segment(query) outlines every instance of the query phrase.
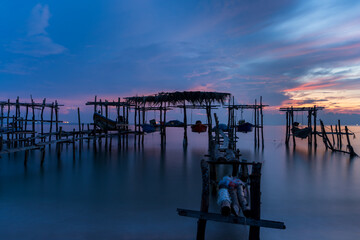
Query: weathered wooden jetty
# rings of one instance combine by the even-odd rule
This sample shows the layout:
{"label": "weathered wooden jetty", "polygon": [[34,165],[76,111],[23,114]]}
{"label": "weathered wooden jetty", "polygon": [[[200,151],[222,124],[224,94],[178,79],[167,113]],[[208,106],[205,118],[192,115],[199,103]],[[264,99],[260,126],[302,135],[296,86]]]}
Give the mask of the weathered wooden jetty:
{"label": "weathered wooden jetty", "polygon": [[[40,102],[36,102],[31,98],[30,102],[20,102],[19,97],[13,102],[9,100],[0,102],[1,113],[0,154],[7,154],[25,151],[25,165],[27,164],[28,152],[32,150],[41,150],[41,166],[44,162],[45,146],[56,144],[57,153],[60,158],[63,144],[72,144],[74,151],[73,155],[75,160],[75,152],[77,144],[80,155],[85,139],[89,145],[92,139],[94,151],[101,147],[103,141],[105,149],[111,150],[113,137],[118,137],[118,147],[128,148],[128,135],[134,135],[134,147],[141,147],[144,143],[145,133],[142,128],[146,121],[146,112],[151,111],[158,112],[160,116],[158,120],[161,138],[161,148],[166,145],[166,116],[168,111],[178,108],[182,110],[184,124],[180,127],[184,128],[183,147],[188,146],[188,126],[193,124],[188,122],[188,110],[205,110],[206,116],[206,123],[210,149],[212,145],[213,121],[212,115],[213,111],[222,107],[228,108],[229,115],[228,122],[228,130],[224,135],[231,139],[231,148],[236,150],[236,125],[234,111],[238,109],[254,109],[255,144],[259,145],[259,129],[261,129],[262,142],[263,146],[263,119],[262,108],[268,105],[263,105],[261,99],[260,104],[250,105],[235,105],[233,97],[228,93],[192,91],[175,92],[161,92],[156,94],[144,96],[134,96],[115,100],[98,99],[96,95],[93,101],[88,101],[86,105],[94,107],[94,122],[85,124],[81,120],[80,108],[77,108],[78,120],[78,129],[66,130],[60,125],[64,122],[59,119],[59,109],[63,106],[56,101],[48,102],[44,99]],[[133,125],[129,123],[130,113],[133,113]],[[229,104],[225,105],[226,100]]]}
{"label": "weathered wooden jetty", "polygon": [[[254,146],[257,148],[261,146],[264,147],[264,136],[263,132],[264,124],[264,119],[263,110],[264,108],[270,106],[268,105],[264,105],[262,102],[262,97],[261,95],[259,104],[258,104],[256,99],[255,98],[255,103],[251,105],[247,104],[235,104],[234,96],[232,99],[232,104],[230,98],[229,104],[225,106],[228,110],[228,119],[229,133],[229,137],[231,141],[235,143],[233,147],[236,149],[236,125],[235,114],[235,110],[239,110],[243,113],[243,110],[253,110],[254,112],[254,121],[252,125],[255,130],[254,131]],[[260,143],[260,139],[261,137],[261,141]]]}
{"label": "weathered wooden jetty", "polygon": [[[317,111],[325,109],[326,108],[314,105],[313,107],[288,107],[280,108],[280,111],[286,112],[286,127],[285,142],[286,146],[289,146],[291,135],[294,149],[296,144],[296,137],[299,137],[303,139],[308,139],[308,145],[311,146],[317,147],[317,136],[321,137],[326,148],[336,152],[348,153],[352,156],[357,156],[351,144],[349,135],[355,135],[349,131],[348,126],[344,126],[346,127],[342,131],[340,119],[336,125],[330,125],[330,130],[326,130],[322,120],[319,118],[320,126],[320,131],[317,130]],[[294,112],[307,113],[307,126],[302,128],[301,127],[294,117]],[[342,149],[342,136],[346,135],[347,145],[347,151]],[[328,135],[332,135],[332,143],[329,139]]]}
{"label": "weathered wooden jetty", "polygon": [[[306,130],[308,130],[304,134],[302,138],[307,138],[308,140],[308,145],[311,146],[313,142],[315,149],[317,146],[317,111],[322,110],[325,108],[314,105],[313,107],[292,107],[294,106],[281,108],[279,110],[286,113],[286,123],[285,128],[286,126],[285,142],[286,146],[288,146],[290,141],[290,137],[292,136],[293,147],[297,146],[296,145],[296,140],[294,132],[292,135],[292,133],[297,127],[296,121],[294,117],[294,112],[303,114],[303,112],[307,113],[307,126]],[[312,143],[312,139],[314,140]]]}
{"label": "weathered wooden jetty", "polygon": [[[240,158],[240,151],[232,149],[234,145],[233,140],[223,133],[221,129],[215,127],[215,136],[212,135],[211,143],[212,147],[208,154],[204,155],[209,158],[209,161],[201,160],[202,184],[202,193],[201,198],[200,211],[177,208],[178,215],[198,219],[197,226],[197,234],[196,239],[200,240],[205,239],[206,221],[212,221],[244,225],[250,226],[249,233],[249,240],[255,240],[260,239],[260,227],[280,229],[285,229],[284,222],[265,220],[261,219],[261,193],[260,189],[261,175],[261,168],[262,164],[259,162],[249,162]],[[210,204],[210,196],[211,188],[214,196],[220,189],[220,183],[217,176],[217,167],[223,165],[231,165],[232,169],[231,176],[240,182],[248,184],[250,188],[249,202],[247,202],[239,192],[239,187],[234,187],[229,188],[231,200],[221,202],[221,213],[209,212]],[[218,125],[218,120],[216,114],[214,114],[216,125]],[[230,215],[231,211],[235,215]],[[221,195],[219,191],[219,199]]]}
{"label": "weathered wooden jetty", "polygon": [[[340,152],[350,154],[351,157],[358,156],[355,152],[351,144],[350,137],[348,136],[353,135],[355,134],[349,131],[348,126],[345,126],[345,130],[343,131],[342,132],[341,123],[339,119],[338,121],[338,125],[335,125],[335,131],[334,133],[333,126],[334,125],[330,125],[330,127],[331,131],[327,131],[325,126],[322,120],[320,119],[321,130],[322,131],[317,134],[322,137],[326,149],[329,149],[334,152]],[[347,146],[347,150],[343,150],[342,147],[342,136],[345,135],[346,137],[347,143],[346,148]],[[329,139],[328,135],[332,135],[332,143]],[[336,136],[336,141],[335,138],[335,134]]]}

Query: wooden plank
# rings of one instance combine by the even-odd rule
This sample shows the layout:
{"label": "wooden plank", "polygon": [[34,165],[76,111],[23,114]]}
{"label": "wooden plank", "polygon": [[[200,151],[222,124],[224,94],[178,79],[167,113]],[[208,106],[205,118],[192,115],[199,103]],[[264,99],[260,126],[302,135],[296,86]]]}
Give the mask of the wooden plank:
{"label": "wooden plank", "polygon": [[209,213],[191,210],[183,209],[178,208],[177,211],[180,216],[182,216],[200,219],[212,221],[229,223],[236,224],[252,226],[269,228],[280,229],[286,229],[284,222],[275,221],[267,220],[262,220],[264,219],[257,220],[249,218],[232,216],[224,216],[220,214],[214,213]]}
{"label": "wooden plank", "polygon": [[40,149],[43,147],[39,146],[31,146],[27,147],[15,148],[3,150],[0,153],[0,155],[3,154],[16,153],[17,152],[31,150]]}

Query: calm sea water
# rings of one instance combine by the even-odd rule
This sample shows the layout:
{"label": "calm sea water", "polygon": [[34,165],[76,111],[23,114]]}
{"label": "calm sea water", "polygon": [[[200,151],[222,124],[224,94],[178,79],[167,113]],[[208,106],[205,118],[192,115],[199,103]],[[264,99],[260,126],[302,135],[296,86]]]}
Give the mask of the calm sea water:
{"label": "calm sea water", "polygon": [[[200,161],[207,152],[207,135],[189,133],[189,145],[186,152],[182,147],[182,129],[167,129],[168,136],[165,149],[161,150],[159,133],[148,134],[145,138],[144,148],[134,148],[133,136],[129,138],[128,150],[118,149],[115,140],[111,153],[103,149],[96,153],[84,143],[84,147],[80,155],[77,147],[75,162],[72,156],[72,146],[65,147],[59,160],[56,155],[54,145],[50,152],[47,148],[44,168],[40,168],[39,152],[30,153],[28,168],[23,167],[24,152],[0,158],[0,238],[5,240],[20,239],[162,239],[194,239],[196,235],[196,219],[177,216],[176,207],[199,210],[201,195],[201,184]],[[265,148],[261,150],[253,150],[253,134],[240,134],[238,146],[245,159],[262,162],[262,203],[261,214],[263,219],[285,221],[287,230],[261,229],[261,239],[358,239],[360,235],[360,158],[350,159],[347,154],[327,152],[319,138],[317,151],[308,150],[307,142],[299,140],[296,149],[286,149],[284,143],[284,128],[280,126],[265,126]],[[206,234],[208,239],[248,239],[248,227],[237,225],[208,222]],[[352,140],[355,150],[360,154],[360,142],[358,138]],[[211,210],[217,211],[215,199],[211,199]],[[360,127],[349,127],[359,136]]]}

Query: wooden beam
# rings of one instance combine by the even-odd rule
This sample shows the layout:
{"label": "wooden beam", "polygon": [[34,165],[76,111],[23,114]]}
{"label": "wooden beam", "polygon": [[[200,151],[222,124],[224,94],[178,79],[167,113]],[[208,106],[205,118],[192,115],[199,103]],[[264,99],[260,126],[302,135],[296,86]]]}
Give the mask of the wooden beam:
{"label": "wooden beam", "polygon": [[280,229],[286,229],[285,223],[281,222],[268,220],[257,220],[249,218],[232,216],[224,216],[220,214],[214,213],[209,213],[191,210],[183,209],[178,208],[177,211],[180,216],[182,216],[201,219],[206,220],[236,224],[252,226],[269,228]]}

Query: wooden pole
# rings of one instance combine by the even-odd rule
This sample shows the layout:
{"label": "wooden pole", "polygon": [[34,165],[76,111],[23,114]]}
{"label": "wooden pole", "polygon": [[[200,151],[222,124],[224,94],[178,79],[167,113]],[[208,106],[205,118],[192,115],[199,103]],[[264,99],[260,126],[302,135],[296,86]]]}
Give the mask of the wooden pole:
{"label": "wooden pole", "polygon": [[[59,131],[59,124],[58,120],[59,122],[58,115],[58,104],[56,99],[55,101],[55,109],[54,107],[55,113],[55,121],[56,133],[60,132]],[[58,135],[57,138],[58,140]]]}
{"label": "wooden pole", "polygon": [[43,126],[44,122],[43,116],[45,107],[46,99],[47,98],[44,98],[41,110],[41,132],[42,138],[41,136],[41,141],[44,142],[45,140],[43,136],[44,132]]}
{"label": "wooden pole", "polygon": [[[202,181],[202,193],[200,211],[203,212],[207,213],[208,212],[209,204],[209,171],[207,162],[203,159],[201,161]],[[199,219],[197,223],[197,240],[204,240],[205,238],[206,220],[204,219]]]}
{"label": "wooden pole", "polygon": [[288,147],[289,141],[289,131],[288,133],[289,127],[288,128],[289,122],[289,113],[290,112],[286,111],[286,134],[285,139],[285,143]]}
{"label": "wooden pole", "polygon": [[334,134],[333,127],[331,124],[331,131],[333,143],[333,146],[335,146],[335,139]]}
{"label": "wooden pole", "polygon": [[[290,133],[291,131],[294,127],[294,114],[293,107],[291,107],[291,126]],[[296,145],[295,135],[293,134],[292,133],[293,143],[294,148]]]}
{"label": "wooden pole", "polygon": [[263,130],[264,126],[263,121],[263,109],[262,100],[262,96],[260,96],[260,106],[261,122],[261,132],[262,144],[262,148],[264,148],[264,137]]}
{"label": "wooden pole", "polygon": [[[52,138],[52,134],[53,120],[54,105],[54,103],[52,103],[51,110],[50,123],[50,127],[49,131],[50,135],[49,136],[49,140],[50,142]],[[50,145],[49,146],[50,148]]]}
{"label": "wooden pole", "polygon": [[257,100],[255,99],[254,115],[254,145],[256,149],[257,146],[257,109],[256,111]]}
{"label": "wooden pole", "polygon": [[339,145],[341,146],[339,146],[341,150],[342,146],[342,133],[340,119],[338,121],[339,137]]}
{"label": "wooden pole", "polygon": [[35,109],[34,102],[31,96],[32,108],[32,143],[34,146],[35,142],[35,131],[36,133],[35,128]]}
{"label": "wooden pole", "polygon": [[97,111],[97,97],[95,94],[94,105],[94,113],[98,112]]}
{"label": "wooden pole", "polygon": [[184,114],[184,135],[183,146],[187,146],[188,145],[187,132],[187,113],[185,99],[183,104]]}
{"label": "wooden pole", "polygon": [[347,141],[347,146],[349,150],[350,156],[357,156],[357,155],[354,151],[353,146],[352,148],[351,143],[349,137],[348,127],[346,126],[345,125],[345,129]]}
{"label": "wooden pole", "polygon": [[1,104],[1,129],[3,126],[4,112],[4,106],[5,105]]}
{"label": "wooden pole", "polygon": [[[252,174],[249,176],[250,180],[251,210],[250,215],[252,219],[259,220],[261,211],[260,213],[261,195],[260,189],[261,171],[261,163],[255,163],[252,168]],[[251,226],[249,232],[249,240],[259,240],[260,238],[260,227]]]}
{"label": "wooden pole", "polygon": [[317,125],[317,112],[316,105],[314,105],[313,115],[314,119],[313,118],[314,124],[313,122],[314,128],[314,146],[316,149],[317,145],[317,129],[316,131]]}

